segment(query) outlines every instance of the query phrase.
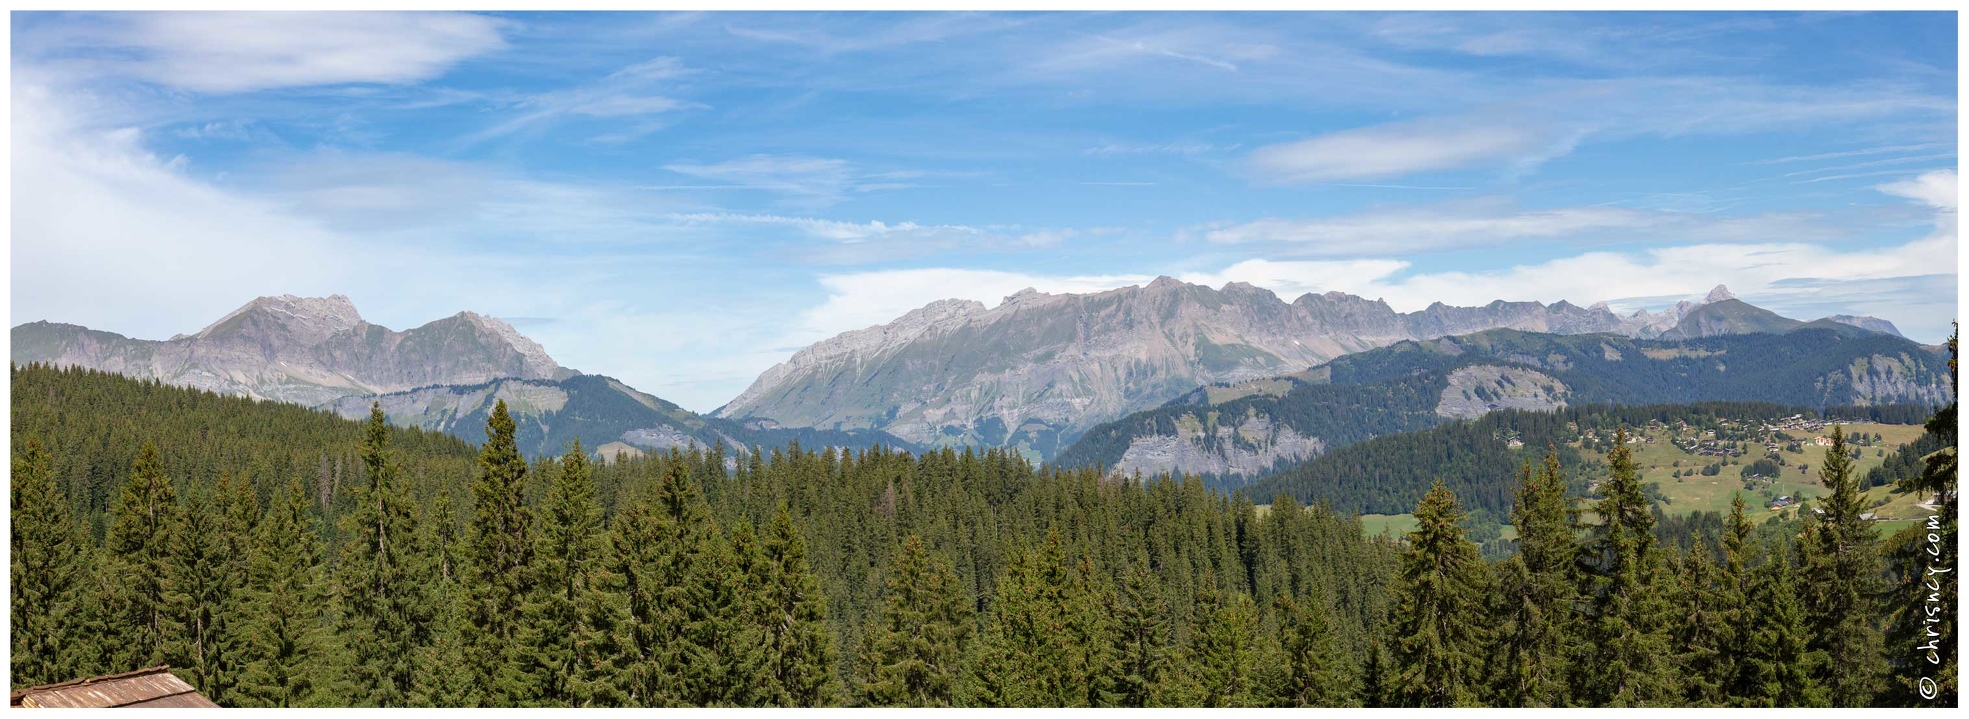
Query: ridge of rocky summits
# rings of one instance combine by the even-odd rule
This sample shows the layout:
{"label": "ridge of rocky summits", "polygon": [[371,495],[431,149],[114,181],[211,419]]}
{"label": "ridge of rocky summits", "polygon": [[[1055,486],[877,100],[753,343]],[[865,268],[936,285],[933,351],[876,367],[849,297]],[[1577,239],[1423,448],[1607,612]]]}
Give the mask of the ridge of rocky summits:
{"label": "ridge of rocky summits", "polygon": [[554,379],[575,374],[554,362],[545,349],[502,320],[467,311],[400,332],[365,321],[347,296],[312,298],[284,295],[256,298],[197,332],[162,341],[144,340],[69,324],[34,322],[14,327],[10,338],[14,361],[90,368],[187,387],[317,406],[346,396],[385,393],[438,384],[476,384],[499,378]]}
{"label": "ridge of rocky summits", "polygon": [[782,425],[838,429],[880,429],[920,444],[971,444],[1020,448],[1034,459],[1046,459],[1088,427],[1161,403],[1201,385],[1247,380],[1297,371],[1344,355],[1412,339],[1427,339],[1504,328],[1562,334],[1605,332],[1648,337],[1675,326],[1689,307],[1671,309],[1672,319],[1644,312],[1623,318],[1602,305],[1498,301],[1475,308],[1436,303],[1418,312],[1398,313],[1385,302],[1338,292],[1303,295],[1288,303],[1270,291],[1240,281],[1213,288],[1161,276],[1149,284],[1087,294],[1051,294],[1028,289],[1007,297],[995,308],[970,300],[941,300],[919,308],[888,324],[847,332],[811,345],[767,371],[716,414],[721,417],[770,419]]}

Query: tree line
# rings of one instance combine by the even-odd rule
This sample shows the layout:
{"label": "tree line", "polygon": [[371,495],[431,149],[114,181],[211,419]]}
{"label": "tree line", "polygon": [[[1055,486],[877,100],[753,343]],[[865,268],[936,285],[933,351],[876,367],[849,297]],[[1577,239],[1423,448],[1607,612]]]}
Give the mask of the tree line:
{"label": "tree line", "polygon": [[[1622,443],[1609,452],[1602,500],[1583,507],[1566,497],[1557,458],[1518,471],[1511,510],[1518,551],[1488,562],[1465,534],[1458,497],[1437,485],[1415,507],[1419,528],[1399,540],[1366,536],[1357,518],[1281,495],[1265,508],[1183,477],[1112,479],[1095,471],[1036,468],[1009,452],[697,448],[594,462],[576,441],[559,458],[524,459],[503,405],[488,418],[484,445],[466,450],[386,425],[380,412],[327,433],[349,445],[319,447],[346,463],[346,479],[300,458],[265,460],[314,440],[270,434],[231,438],[185,418],[204,412],[260,412],[273,426],[314,429],[307,409],[238,400],[95,373],[16,367],[12,502],[13,668],[16,687],[164,663],[224,706],[1596,706],[1661,705],[1795,706],[1911,703],[1918,635],[1923,545],[1907,533],[1882,541],[1865,522],[1849,463],[1827,461],[1825,515],[1751,526],[1735,511],[1714,545],[1665,541]],[[92,450],[130,457],[96,536],[72,492]],[[1938,451],[1911,482],[1944,500],[1953,548],[1953,453]],[[110,449],[67,433],[115,425]],[[1954,447],[1952,404],[1929,427]]]}

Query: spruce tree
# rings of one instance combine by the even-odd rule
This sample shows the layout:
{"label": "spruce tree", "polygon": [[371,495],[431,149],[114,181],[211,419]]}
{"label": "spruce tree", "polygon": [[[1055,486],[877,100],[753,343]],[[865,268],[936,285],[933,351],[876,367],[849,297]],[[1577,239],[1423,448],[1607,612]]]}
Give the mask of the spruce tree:
{"label": "spruce tree", "polygon": [[653,503],[642,497],[623,509],[614,519],[608,549],[608,563],[615,583],[608,591],[622,597],[621,612],[617,627],[616,651],[611,652],[615,689],[621,704],[629,706],[663,706],[677,703],[668,677],[663,670],[668,639],[665,633],[662,599],[663,584],[659,578],[659,562],[663,555],[665,538],[661,520]]}
{"label": "spruce tree", "polygon": [[1090,588],[1070,569],[1057,533],[1049,533],[1045,544],[1036,551],[1018,552],[997,583],[991,621],[981,638],[969,676],[966,704],[980,706],[1076,707],[1093,705],[1098,699],[1098,678],[1105,675],[1102,657],[1107,639],[1104,631],[1090,629],[1101,617]]}
{"label": "spruce tree", "polygon": [[1860,517],[1868,508],[1853,470],[1842,429],[1835,425],[1819,474],[1821,483],[1829,492],[1819,503],[1824,515],[1808,526],[1801,539],[1806,560],[1802,571],[1808,591],[1808,620],[1814,649],[1825,653],[1827,660],[1820,678],[1834,707],[1870,706],[1887,668],[1879,622],[1882,611],[1877,598],[1885,590],[1878,537],[1870,521]]}
{"label": "spruce tree", "polygon": [[11,680],[14,686],[28,686],[65,681],[78,675],[71,643],[79,640],[82,593],[85,587],[79,538],[67,500],[56,481],[50,458],[37,440],[31,438],[24,441],[13,458],[10,492]]}
{"label": "spruce tree", "polygon": [[833,704],[837,691],[833,671],[836,658],[833,632],[829,629],[826,598],[808,565],[806,543],[786,504],[781,503],[766,531],[763,544],[765,558],[759,604],[765,621],[762,634],[765,666],[771,677],[769,704],[788,707],[815,707]]}
{"label": "spruce tree", "polygon": [[856,694],[862,706],[937,707],[951,706],[963,657],[968,648],[972,630],[971,610],[948,563],[931,557],[920,539],[914,534],[905,537],[889,577],[881,612],[863,634],[860,647]]}
{"label": "spruce tree", "polygon": [[626,702],[645,706],[750,706],[762,702],[759,636],[748,620],[742,584],[733,569],[732,548],[721,536],[681,454],[664,460],[664,474],[651,501],[639,501],[619,516],[609,562],[622,578],[627,611],[621,630],[625,647],[617,679]]}
{"label": "spruce tree", "polygon": [[1147,565],[1147,557],[1142,557],[1129,566],[1118,591],[1108,601],[1108,613],[1115,619],[1109,654],[1114,664],[1104,704],[1119,707],[1149,707],[1171,659],[1171,629],[1160,583],[1156,575]]}
{"label": "spruce tree", "polygon": [[1195,605],[1189,640],[1184,652],[1185,667],[1188,672],[1186,698],[1196,706],[1215,708],[1256,706],[1264,702],[1257,679],[1259,650],[1257,610],[1249,595],[1237,592],[1223,593],[1208,579],[1200,587]]}
{"label": "spruce tree", "polygon": [[1731,623],[1729,597],[1721,583],[1725,578],[1721,576],[1705,543],[1698,536],[1692,547],[1680,557],[1675,594],[1680,615],[1674,634],[1675,664],[1682,678],[1683,690],[1682,703],[1689,706],[1710,707],[1725,705],[1730,672],[1727,662],[1726,647],[1735,641],[1735,628]]}
{"label": "spruce tree", "polygon": [[1745,506],[1741,493],[1734,493],[1732,500],[1732,509],[1725,520],[1721,541],[1724,552],[1724,559],[1716,585],[1716,605],[1723,622],[1729,629],[1730,637],[1720,645],[1715,665],[1699,675],[1721,683],[1720,694],[1724,703],[1733,706],[1741,705],[1741,698],[1759,692],[1753,686],[1753,678],[1747,674],[1749,651],[1748,633],[1753,619],[1753,610],[1749,605],[1753,591],[1750,563],[1752,547],[1749,542],[1753,529],[1745,515]]}
{"label": "spruce tree", "polygon": [[1809,629],[1805,608],[1795,586],[1798,580],[1783,546],[1773,547],[1768,560],[1754,571],[1750,600],[1750,615],[1745,634],[1746,657],[1738,670],[1742,689],[1734,699],[1739,706],[1762,707],[1828,707],[1828,695],[1818,677],[1822,675],[1825,655],[1809,647]]}
{"label": "spruce tree", "polygon": [[168,663],[181,628],[176,620],[185,599],[174,572],[182,512],[156,443],[144,442],[132,466],[131,477],[121,490],[107,535],[100,570],[106,590],[103,602],[101,642],[109,672],[121,672]]}
{"label": "spruce tree", "polygon": [[[186,509],[172,559],[173,580],[183,593],[184,600],[177,608],[176,623],[182,631],[175,639],[172,666],[206,697],[223,705],[232,703],[233,686],[238,682],[240,638],[236,618],[239,591],[244,578],[246,556],[236,553],[241,541],[234,537],[232,517],[225,505],[228,498],[194,493]],[[219,489],[222,493],[231,489],[231,480],[222,476]]]}
{"label": "spruce tree", "polygon": [[324,622],[324,606],[327,593],[316,545],[315,523],[308,495],[297,476],[273,499],[264,518],[259,521],[249,554],[243,595],[245,600],[243,656],[244,666],[238,690],[241,706],[292,707],[342,703],[348,699],[338,691],[327,697],[334,641]]}
{"label": "spruce tree", "polygon": [[1511,519],[1518,532],[1519,551],[1499,568],[1498,633],[1491,657],[1495,704],[1510,707],[1553,707],[1567,704],[1568,640],[1574,628],[1575,581],[1573,571],[1578,552],[1575,524],[1569,520],[1564,481],[1554,449],[1535,473],[1528,465],[1521,472]]}
{"label": "spruce tree", "polygon": [[580,706],[586,702],[582,690],[585,676],[596,660],[594,629],[587,621],[583,608],[594,600],[590,595],[598,590],[597,575],[602,569],[602,526],[587,457],[577,438],[562,456],[545,500],[535,509],[534,589],[523,609],[522,624],[509,661],[513,674],[507,677],[508,695],[520,704],[532,706]]}
{"label": "spruce tree", "polygon": [[421,572],[432,582],[427,594],[432,604],[430,642],[417,650],[416,673],[408,703],[414,707],[464,707],[472,697],[471,673],[458,659],[463,653],[468,629],[466,624],[462,565],[463,543],[449,497],[439,495],[428,512],[428,520],[421,525],[419,541],[425,569]]}
{"label": "spruce tree", "polygon": [[1578,663],[1580,678],[1577,698],[1591,706],[1649,706],[1674,704],[1680,699],[1670,661],[1671,608],[1662,557],[1652,534],[1654,519],[1651,506],[1641,488],[1639,474],[1621,428],[1607,457],[1608,475],[1601,488],[1605,496],[1593,506],[1599,518],[1586,558],[1588,570],[1585,577],[1591,610],[1584,628],[1584,652]]}
{"label": "spruce tree", "polygon": [[1483,568],[1476,546],[1467,540],[1460,522],[1464,518],[1453,495],[1438,481],[1416,508],[1417,529],[1408,534],[1408,546],[1402,551],[1394,607],[1390,702],[1409,707],[1442,707],[1475,705],[1479,700],[1482,635]]}
{"label": "spruce tree", "polygon": [[388,425],[379,404],[374,403],[359,447],[365,475],[364,485],[353,489],[353,507],[342,518],[342,533],[347,539],[339,554],[336,586],[341,605],[340,639],[350,652],[350,703],[359,706],[395,707],[408,704],[418,675],[420,650],[431,643],[433,611],[428,591],[431,578],[418,554],[417,521],[400,480],[401,465],[390,450]]}
{"label": "spruce tree", "polygon": [[1338,707],[1355,705],[1352,671],[1344,648],[1340,645],[1333,626],[1334,620],[1323,596],[1308,596],[1303,605],[1289,597],[1281,597],[1276,604],[1282,632],[1281,645],[1285,667],[1281,674],[1282,684],[1273,691],[1275,705],[1291,707]]}
{"label": "spruce tree", "polygon": [[478,473],[471,486],[474,513],[470,524],[466,616],[470,631],[466,636],[463,660],[472,678],[472,705],[501,706],[514,704],[513,685],[500,680],[508,673],[508,649],[516,642],[524,602],[530,590],[533,539],[524,499],[527,464],[517,448],[516,428],[503,399],[498,401],[487,421],[486,442],[480,451]]}

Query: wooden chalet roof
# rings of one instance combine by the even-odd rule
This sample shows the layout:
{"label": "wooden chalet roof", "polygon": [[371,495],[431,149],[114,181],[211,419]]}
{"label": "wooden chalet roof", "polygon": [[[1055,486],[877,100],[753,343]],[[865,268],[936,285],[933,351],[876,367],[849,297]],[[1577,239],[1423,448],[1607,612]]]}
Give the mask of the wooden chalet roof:
{"label": "wooden chalet roof", "polygon": [[169,672],[167,666],[157,666],[125,673],[81,679],[15,690],[10,694],[10,706],[26,708],[107,708],[130,707],[184,708],[218,708],[216,704],[200,694],[190,685]]}

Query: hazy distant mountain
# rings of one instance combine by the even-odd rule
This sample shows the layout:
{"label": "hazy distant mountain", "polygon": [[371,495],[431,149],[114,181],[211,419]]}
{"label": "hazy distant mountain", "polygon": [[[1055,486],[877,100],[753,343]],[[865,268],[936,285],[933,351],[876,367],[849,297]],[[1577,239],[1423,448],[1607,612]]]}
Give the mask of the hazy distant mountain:
{"label": "hazy distant mountain", "polygon": [[86,367],[188,387],[317,406],[344,396],[396,391],[434,384],[474,384],[505,377],[553,379],[577,374],[558,365],[540,346],[500,319],[465,312],[400,332],[364,321],[347,297],[307,298],[287,295],[257,298],[196,333],[161,341],[135,339],[78,326],[41,321],[16,326],[11,333],[12,361]]}
{"label": "hazy distant mountain", "polygon": [[1904,337],[1893,323],[1884,319],[1867,316],[1839,315],[1832,315],[1823,319],[1860,328],[1873,332],[1892,335],[1898,337]]}
{"label": "hazy distant mountain", "polygon": [[1092,466],[1124,473],[1182,472],[1203,475],[1222,486],[1235,486],[1297,464],[1335,448],[1379,436],[1422,429],[1451,420],[1476,418],[1498,409],[1546,410],[1588,404],[1636,405],[1728,400],[1812,407],[1905,403],[1933,407],[1952,398],[1945,355],[1902,338],[1829,323],[1806,323],[1790,332],[1730,334],[1686,340],[1648,340],[1606,335],[1552,335],[1502,330],[1424,341],[1408,341],[1344,357],[1306,371],[1278,377],[1199,388],[1164,405],[1097,426],[1059,454],[1055,462],[1065,466]]}
{"label": "hazy distant mountain", "polygon": [[516,440],[526,456],[556,455],[565,450],[569,442],[579,437],[588,452],[610,460],[618,453],[641,454],[694,447],[705,449],[723,443],[732,457],[752,446],[777,447],[796,440],[809,447],[833,446],[863,448],[875,444],[904,449],[914,448],[880,431],[844,432],[801,428],[786,429],[759,422],[744,423],[702,416],[602,375],[579,375],[557,380],[507,378],[471,385],[432,386],[374,396],[346,396],[325,406],[348,419],[367,418],[373,401],[379,404],[392,424],[446,432],[477,443],[483,441],[486,421],[498,401],[504,400],[516,424]]}

